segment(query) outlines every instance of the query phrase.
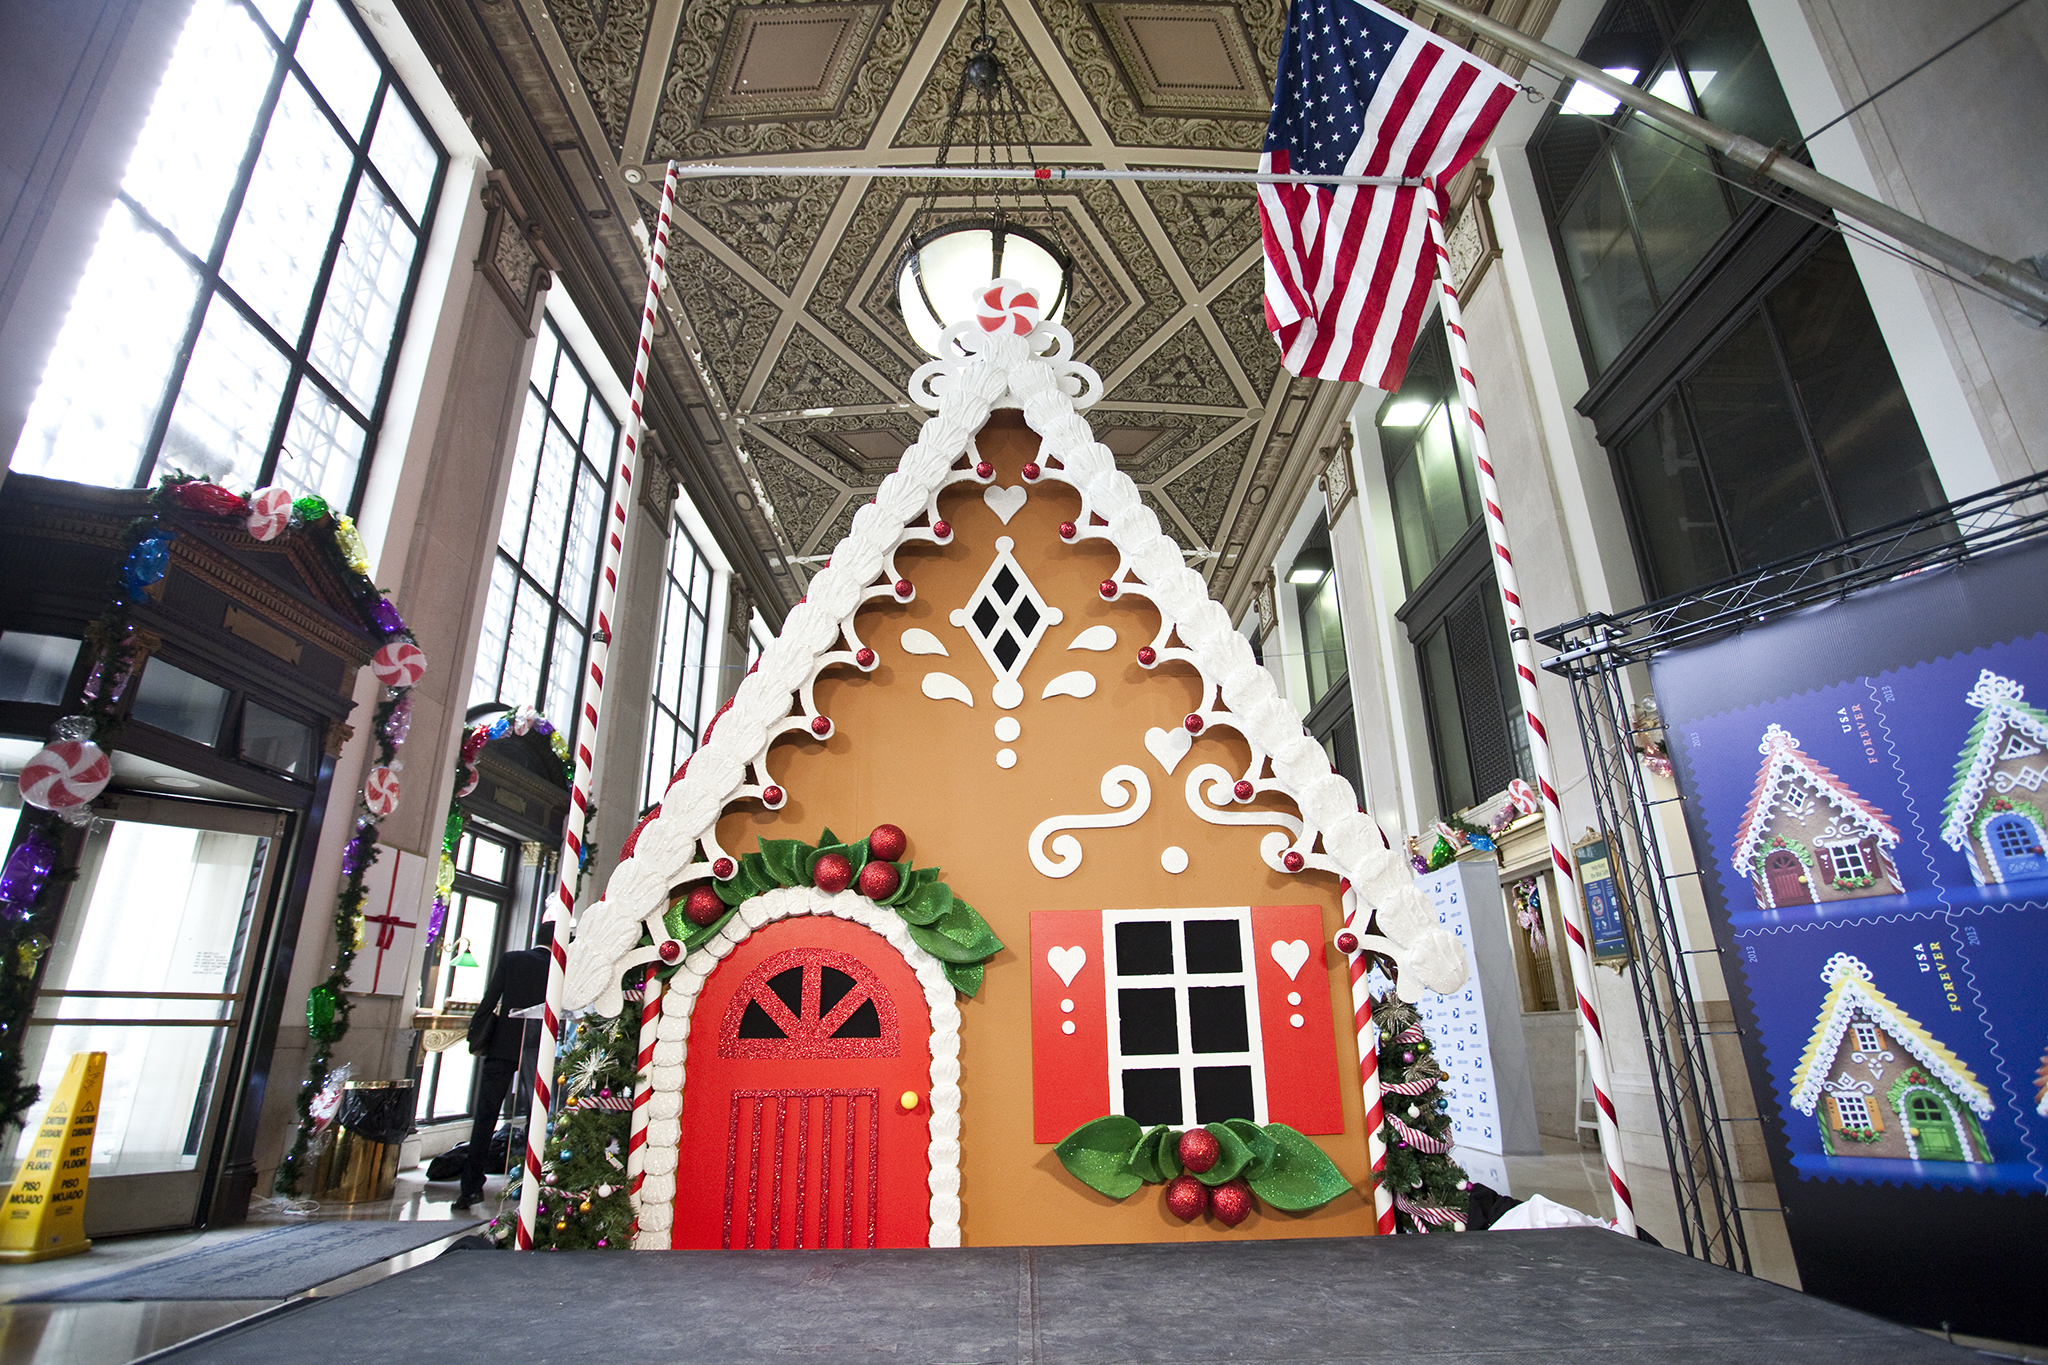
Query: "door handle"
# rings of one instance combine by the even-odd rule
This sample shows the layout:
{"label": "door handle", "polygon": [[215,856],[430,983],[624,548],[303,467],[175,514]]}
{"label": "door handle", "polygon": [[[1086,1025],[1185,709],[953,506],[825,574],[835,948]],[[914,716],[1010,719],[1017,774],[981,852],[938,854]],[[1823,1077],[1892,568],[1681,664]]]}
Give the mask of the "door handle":
{"label": "door handle", "polygon": [[906,1114],[914,1112],[920,1107],[922,1100],[918,1093],[913,1090],[905,1090],[899,1097],[898,1102],[900,1110]]}

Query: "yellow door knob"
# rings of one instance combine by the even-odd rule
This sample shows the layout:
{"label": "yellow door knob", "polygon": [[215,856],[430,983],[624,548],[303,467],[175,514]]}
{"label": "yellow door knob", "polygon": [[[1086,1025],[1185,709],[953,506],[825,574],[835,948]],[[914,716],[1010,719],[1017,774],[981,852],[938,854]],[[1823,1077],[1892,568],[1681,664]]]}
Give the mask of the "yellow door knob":
{"label": "yellow door knob", "polygon": [[901,1095],[899,1099],[900,1106],[906,1113],[916,1110],[920,1103],[920,1099],[916,1091],[906,1090]]}

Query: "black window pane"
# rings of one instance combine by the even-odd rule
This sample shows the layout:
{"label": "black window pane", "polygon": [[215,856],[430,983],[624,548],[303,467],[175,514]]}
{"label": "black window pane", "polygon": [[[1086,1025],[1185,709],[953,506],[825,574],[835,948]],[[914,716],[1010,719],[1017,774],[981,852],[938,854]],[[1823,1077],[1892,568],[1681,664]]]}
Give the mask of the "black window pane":
{"label": "black window pane", "polygon": [[1637,230],[1657,294],[1668,298],[1713,246],[1731,222],[1727,203],[1704,150],[1694,143],[1665,135],[1641,115],[1631,115],[1612,145],[1616,162],[1634,212]]}
{"label": "black window pane", "polygon": [[837,1038],[881,1038],[880,1020],[874,1000],[870,999],[862,1002],[832,1035]]}
{"label": "black window pane", "polygon": [[738,1037],[750,1039],[776,1039],[785,1038],[786,1034],[767,1014],[757,1002],[749,1001],[743,1013],[738,1030]]}
{"label": "black window pane", "polygon": [[1496,655],[1494,635],[1488,609],[1491,593],[1484,587],[1461,600],[1446,618],[1450,660],[1464,726],[1464,745],[1469,757],[1474,800],[1502,791],[1518,773],[1514,743],[1508,732],[1501,662]]}
{"label": "black window pane", "polygon": [[983,599],[971,618],[979,632],[985,639],[1000,620],[1000,612],[993,602]]}
{"label": "black window pane", "polygon": [[1923,439],[1844,242],[1832,236],[1768,297],[1767,307],[1783,346],[1787,363],[1845,532],[1871,529],[1945,501]]}
{"label": "black window pane", "polygon": [[1576,202],[1560,218],[1557,229],[1570,282],[1578,301],[1585,340],[1597,371],[1605,369],[1655,312],[1656,304],[1629,226],[1627,210],[1610,161],[1603,156],[1595,165]]}
{"label": "black window pane", "polygon": [[768,983],[771,989],[793,1015],[802,1016],[802,967],[792,967],[773,976]]}
{"label": "black window pane", "polygon": [[1171,924],[1161,921],[1121,923],[1116,926],[1117,973],[1126,976],[1169,974],[1173,971]]}
{"label": "black window pane", "polygon": [[218,741],[221,724],[225,717],[229,696],[227,689],[190,674],[159,658],[147,662],[129,714],[133,719],[210,747]]}
{"label": "black window pane", "polygon": [[311,770],[312,732],[309,727],[253,702],[245,704],[239,752],[241,758],[290,775],[304,776]]}
{"label": "black window pane", "polygon": [[1703,363],[1684,387],[1691,399],[1703,452],[1721,500],[1739,567],[1749,568],[1838,538],[1799,427],[1774,346],[1760,313],[1748,320]]}
{"label": "black window pane", "polygon": [[1796,145],[1801,134],[1758,32],[1748,0],[1711,0],[1701,8],[1677,47],[1687,68],[1705,118],[1768,146],[1781,140]]}
{"label": "black window pane", "polygon": [[819,1010],[821,1018],[829,1014],[855,985],[854,977],[831,966],[822,966],[821,971]]}
{"label": "black window pane", "polygon": [[1535,148],[1534,155],[1539,171],[1538,180],[1549,195],[1552,215],[1560,212],[1599,154],[1606,127],[1600,120],[1577,115],[1561,115],[1552,120]]}
{"label": "black window pane", "polygon": [[1451,660],[1448,626],[1439,626],[1418,645],[1432,738],[1436,753],[1436,769],[1442,789],[1440,794],[1447,810],[1464,810],[1475,803],[1478,795],[1472,788],[1470,761],[1464,744],[1464,727]]}
{"label": "black window pane", "polygon": [[1642,528],[1640,538],[1653,575],[1652,598],[1685,591],[1726,576],[1730,571],[1704,469],[1679,402],[1674,396],[1658,409],[1647,423],[1615,448]]}
{"label": "black window pane", "polygon": [[1018,581],[1006,566],[999,571],[991,585],[993,590],[1002,602],[1007,603],[1018,590]]}
{"label": "black window pane", "polygon": [[1019,603],[1014,613],[1014,620],[1018,630],[1028,636],[1035,628],[1040,618],[1038,610],[1031,600],[1027,599]]}
{"label": "black window pane", "polygon": [[1005,630],[992,649],[1004,669],[1009,669],[1021,651],[1021,645],[1010,631]]}
{"label": "black window pane", "polygon": [[1169,988],[1155,989],[1119,989],[1118,994],[1120,1051],[1126,1056],[1174,1054],[1180,1050],[1174,991]]}
{"label": "black window pane", "polygon": [[1197,1123],[1220,1122],[1232,1118],[1255,1119],[1252,1070],[1245,1066],[1230,1067],[1199,1067],[1194,1069],[1194,1082]]}
{"label": "black window pane", "polygon": [[1241,934],[1238,922],[1234,919],[1189,921],[1184,925],[1187,971],[1192,974],[1237,972],[1242,970]]}
{"label": "black window pane", "polygon": [[1123,1113],[1143,1126],[1183,1123],[1181,1076],[1178,1069],[1150,1069],[1146,1070],[1125,1070],[1123,1074]]}
{"label": "black window pane", "polygon": [[1189,991],[1191,1050],[1197,1053],[1242,1052],[1249,1048],[1247,1013],[1244,988],[1240,986],[1192,987]]}

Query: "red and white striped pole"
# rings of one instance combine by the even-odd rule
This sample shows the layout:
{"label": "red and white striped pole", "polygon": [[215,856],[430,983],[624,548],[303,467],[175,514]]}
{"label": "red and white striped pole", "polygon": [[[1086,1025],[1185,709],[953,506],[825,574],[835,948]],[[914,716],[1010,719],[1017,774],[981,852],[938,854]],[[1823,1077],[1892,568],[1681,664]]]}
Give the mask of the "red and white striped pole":
{"label": "red and white striped pole", "polygon": [[645,979],[640,1009],[640,1025],[626,1167],[628,1187],[636,1200],[644,1175],[644,1156],[650,1104],[653,1092],[649,1074],[654,1053],[664,983],[650,968]]}
{"label": "red and white striped pole", "polygon": [[629,394],[629,406],[618,467],[613,483],[594,614],[596,619],[573,746],[572,804],[565,821],[556,893],[547,915],[555,930],[546,989],[541,1042],[527,1132],[527,1147],[516,1240],[520,1249],[532,1249],[550,1104],[568,940],[600,725],[602,695],[625,536],[628,532],[646,385],[678,177],[676,163],[670,161],[664,181],[656,229],[649,256],[648,278]]}
{"label": "red and white striped pole", "polygon": [[1590,933],[1586,913],[1576,889],[1568,835],[1559,804],[1529,628],[1523,608],[1475,384],[1441,218],[1441,201],[1432,183],[1421,192],[1430,196],[1428,215],[1445,330],[1470,428],[1496,577],[1507,628],[1568,943],[1568,958],[1576,991],[1589,1072],[1595,1094],[1600,1145],[1614,1195],[1617,1230],[1632,1236],[1636,1230],[1632,1199],[1627,1182],[1600,1018],[1591,991],[1593,966],[1588,947]]}
{"label": "red and white striped pole", "polygon": [[[1385,1119],[1378,1053],[1378,1026],[1373,1020],[1366,955],[1362,952],[1347,953],[1349,978],[1357,1040],[1365,1133],[1372,1178],[1377,1234],[1390,1235],[1396,1233],[1394,1195],[1386,1186],[1387,1151],[1384,1134]],[[1355,894],[1350,894],[1342,923],[1347,930],[1356,930],[1357,907]]]}

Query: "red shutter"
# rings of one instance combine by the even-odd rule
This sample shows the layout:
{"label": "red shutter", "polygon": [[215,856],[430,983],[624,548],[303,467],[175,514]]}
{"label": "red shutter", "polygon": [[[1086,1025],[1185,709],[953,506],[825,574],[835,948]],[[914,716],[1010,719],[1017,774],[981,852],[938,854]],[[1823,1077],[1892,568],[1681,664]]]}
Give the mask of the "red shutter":
{"label": "red shutter", "polygon": [[[1269,1121],[1284,1123],[1306,1134],[1335,1134],[1344,1131],[1330,980],[1325,950],[1326,940],[1321,908],[1312,905],[1251,907],[1251,924],[1259,1000]],[[1286,967],[1300,950],[1294,944],[1306,945],[1307,955],[1290,978]]]}
{"label": "red shutter", "polygon": [[[1103,917],[1096,911],[1032,912],[1031,917],[1031,993],[1034,1142],[1055,1144],[1077,1127],[1109,1113]],[[1071,966],[1074,948],[1084,955],[1070,983],[1063,980],[1052,964],[1052,952],[1062,950],[1062,963]]]}

